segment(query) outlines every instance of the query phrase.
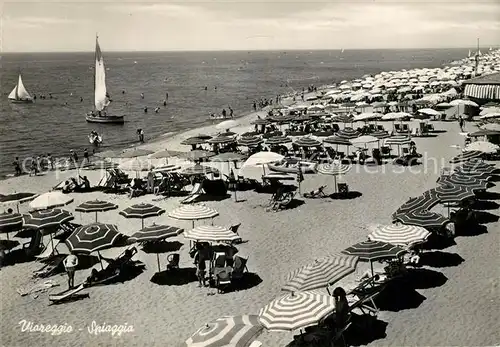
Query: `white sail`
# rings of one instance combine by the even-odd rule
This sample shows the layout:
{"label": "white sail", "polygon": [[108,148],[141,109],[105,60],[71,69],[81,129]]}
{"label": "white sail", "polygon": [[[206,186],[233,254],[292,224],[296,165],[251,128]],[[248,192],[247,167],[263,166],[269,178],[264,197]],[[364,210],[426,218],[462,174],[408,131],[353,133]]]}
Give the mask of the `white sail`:
{"label": "white sail", "polygon": [[95,68],[95,107],[98,111],[102,111],[105,107],[109,105],[109,100],[107,96],[106,84],[105,79],[105,70],[103,57],[100,49],[99,44],[96,37]]}
{"label": "white sail", "polygon": [[478,54],[477,52],[478,56],[479,56],[483,55],[482,54],[480,50],[478,50]]}
{"label": "white sail", "polygon": [[468,57],[471,57],[471,50],[469,50],[468,55]]}
{"label": "white sail", "polygon": [[18,82],[16,86],[11,92],[8,97],[8,99],[15,100],[31,100],[32,98],[25,88],[22,81],[21,75],[19,75],[18,80]]}

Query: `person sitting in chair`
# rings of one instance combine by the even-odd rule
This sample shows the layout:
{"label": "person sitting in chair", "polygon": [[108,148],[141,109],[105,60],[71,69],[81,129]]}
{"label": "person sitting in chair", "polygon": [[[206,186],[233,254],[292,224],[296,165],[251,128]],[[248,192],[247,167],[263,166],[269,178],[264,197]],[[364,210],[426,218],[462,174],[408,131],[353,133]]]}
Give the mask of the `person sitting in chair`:
{"label": "person sitting in chair", "polygon": [[132,198],[138,196],[143,192],[142,187],[142,183],[140,179],[135,178],[132,182],[132,183],[129,187],[130,192],[130,196],[128,197]]}
{"label": "person sitting in chair", "polygon": [[82,191],[89,191],[90,189],[90,183],[87,177],[88,176],[82,176],[84,177],[79,176],[79,177],[82,182],[79,186],[79,189]]}

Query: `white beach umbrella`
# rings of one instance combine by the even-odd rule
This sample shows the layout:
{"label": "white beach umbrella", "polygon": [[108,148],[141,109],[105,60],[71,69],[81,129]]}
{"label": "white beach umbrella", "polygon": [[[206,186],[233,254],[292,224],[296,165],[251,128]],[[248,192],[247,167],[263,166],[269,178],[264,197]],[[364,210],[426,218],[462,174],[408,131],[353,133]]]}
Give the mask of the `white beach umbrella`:
{"label": "white beach umbrella", "polygon": [[233,128],[237,126],[239,124],[234,120],[226,120],[216,125],[216,129],[221,130],[225,130]]}
{"label": "white beach umbrella", "polygon": [[411,114],[404,112],[391,112],[382,116],[382,120],[398,120],[411,117]]}
{"label": "white beach umbrella", "polygon": [[58,191],[51,192],[45,193],[39,196],[29,203],[30,208],[34,210],[46,209],[68,205],[70,203],[74,200],[71,196],[64,194]]}
{"label": "white beach umbrella", "polygon": [[451,105],[453,106],[466,105],[474,107],[478,107],[480,106],[476,103],[470,100],[467,100],[458,99],[451,101],[450,104]]}
{"label": "white beach umbrella", "polygon": [[194,227],[194,221],[197,220],[207,219],[216,217],[219,213],[216,210],[204,205],[186,205],[176,209],[167,215],[171,218],[182,220],[193,220],[193,229]]}
{"label": "white beach umbrella", "polygon": [[411,225],[407,225],[399,223],[383,226],[379,225],[370,229],[372,229],[372,233],[368,236],[369,240],[373,241],[377,241],[389,243],[395,245],[409,245],[421,242],[427,239],[430,234],[429,231],[422,227]]}
{"label": "white beach umbrella", "polygon": [[497,145],[487,141],[477,141],[469,144],[465,147],[464,151],[479,151],[487,154],[491,154],[496,153],[500,150],[500,146]]}
{"label": "white beach umbrella", "polygon": [[241,238],[239,235],[225,227],[208,225],[203,225],[195,227],[191,230],[184,232],[184,238],[196,241],[217,242],[230,242]]}
{"label": "white beach umbrella", "polygon": [[373,136],[368,135],[364,135],[357,138],[351,140],[351,142],[353,145],[357,145],[362,144],[364,145],[368,143],[378,142],[379,140],[379,139]]}
{"label": "white beach umbrella", "polygon": [[487,107],[489,108],[484,108],[479,114],[480,116],[484,116],[490,114],[496,113],[500,113],[500,107]]}
{"label": "white beach umbrella", "polygon": [[435,110],[429,108],[426,108],[418,110],[419,113],[431,116],[440,116],[441,114],[441,113]]}
{"label": "white beach umbrella", "polygon": [[354,116],[354,121],[366,121],[378,119],[382,118],[382,114],[378,113],[366,112]]}

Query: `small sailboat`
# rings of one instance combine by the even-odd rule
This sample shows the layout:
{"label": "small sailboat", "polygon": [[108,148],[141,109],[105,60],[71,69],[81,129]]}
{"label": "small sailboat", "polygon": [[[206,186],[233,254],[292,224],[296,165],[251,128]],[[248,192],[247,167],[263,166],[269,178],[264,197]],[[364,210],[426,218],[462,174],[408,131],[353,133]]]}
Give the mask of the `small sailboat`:
{"label": "small sailboat", "polygon": [[469,48],[468,57],[469,59],[471,56],[471,51]]}
{"label": "small sailboat", "polygon": [[124,116],[108,115],[107,108],[111,101],[107,92],[105,78],[105,70],[103,56],[98,41],[98,37],[96,37],[95,62],[94,76],[95,84],[95,90],[94,92],[95,96],[94,100],[95,110],[94,110],[86,115],[86,122],[100,123],[123,124],[124,122]]}
{"label": "small sailboat", "polygon": [[18,81],[17,85],[15,87],[12,91],[8,96],[8,99],[13,103],[32,103],[33,101],[32,97],[30,95],[25,88],[23,84],[21,74],[19,74]]}

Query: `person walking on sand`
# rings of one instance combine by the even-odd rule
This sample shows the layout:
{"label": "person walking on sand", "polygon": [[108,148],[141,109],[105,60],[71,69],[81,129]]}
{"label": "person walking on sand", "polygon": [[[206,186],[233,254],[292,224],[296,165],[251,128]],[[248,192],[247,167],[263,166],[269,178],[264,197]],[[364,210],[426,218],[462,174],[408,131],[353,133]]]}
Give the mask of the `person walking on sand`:
{"label": "person walking on sand", "polygon": [[83,163],[86,164],[90,163],[89,156],[89,154],[87,148],[84,149],[83,157],[84,155],[84,159]]}
{"label": "person walking on sand", "polygon": [[21,165],[20,167],[19,158],[17,157],[15,157],[15,162],[14,160],[13,164],[15,171],[15,176],[18,176],[22,174]]}
{"label": "person walking on sand", "polygon": [[464,132],[465,121],[463,117],[461,116],[459,116],[459,124],[461,132]]}
{"label": "person walking on sand", "polygon": [[64,266],[68,276],[68,289],[72,289],[74,286],[74,277],[76,268],[78,265],[78,259],[74,254],[70,254],[64,259],[63,264]]}
{"label": "person walking on sand", "polygon": [[230,107],[232,106],[227,107],[229,108],[230,118],[234,118],[234,112],[232,108]]}

